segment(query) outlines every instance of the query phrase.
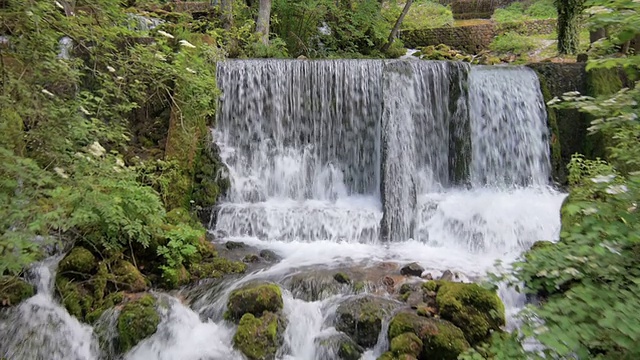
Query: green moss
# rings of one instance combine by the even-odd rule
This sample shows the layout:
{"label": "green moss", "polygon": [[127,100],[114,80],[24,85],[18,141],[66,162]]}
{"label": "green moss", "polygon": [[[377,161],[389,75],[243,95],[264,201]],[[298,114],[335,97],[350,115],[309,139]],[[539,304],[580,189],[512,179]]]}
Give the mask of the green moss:
{"label": "green moss", "polygon": [[192,222],[191,216],[187,210],[183,208],[175,208],[166,214],[166,219],[167,223],[171,225],[188,224]]}
{"label": "green moss", "polygon": [[115,282],[118,287],[128,291],[139,292],[147,290],[148,286],[146,279],[138,269],[134,265],[127,261],[123,260],[119,260],[113,265],[112,270],[115,277]]}
{"label": "green moss", "polygon": [[92,311],[87,314],[85,318],[88,323],[93,323],[100,318],[101,315],[107,310],[121,303],[124,299],[124,292],[116,292],[110,294]]}
{"label": "green moss", "polygon": [[342,272],[338,272],[340,273],[336,273],[333,278],[339,283],[344,284],[350,284],[351,282],[350,277],[346,274]]}
{"label": "green moss", "polygon": [[0,119],[4,120],[0,122],[0,143],[12,150],[18,155],[23,155],[25,150],[24,133],[24,123],[18,112],[10,108],[3,108],[0,112]]}
{"label": "green moss", "polygon": [[217,278],[229,274],[240,274],[246,272],[246,263],[235,261],[220,257],[216,257],[211,260],[201,263],[197,263],[191,264],[189,270],[193,279],[212,278]]}
{"label": "green moss", "polygon": [[70,314],[81,320],[91,311],[94,303],[93,296],[84,287],[60,274],[58,274],[56,278],[56,288],[62,303]]}
{"label": "green moss", "polygon": [[35,291],[34,287],[22,279],[11,276],[2,276],[0,279],[0,307],[14,306],[34,295]]}
{"label": "green moss", "polygon": [[251,313],[244,314],[240,320],[237,331],[233,339],[235,347],[251,360],[257,360],[274,359],[277,351],[280,345],[279,330],[279,321],[276,314],[269,312],[265,312],[261,317],[257,318]]}
{"label": "green moss", "polygon": [[504,306],[495,291],[488,290],[476,284],[471,284],[448,282],[442,282],[437,294],[436,301],[440,315],[443,319],[451,321],[455,325],[462,329],[468,342],[473,345],[478,343],[487,339],[491,331],[498,331],[505,323],[505,313]]}
{"label": "green moss", "polygon": [[123,308],[118,317],[117,324],[119,351],[124,353],[133,347],[139,342],[156,332],[160,319],[158,314],[155,309],[156,300],[152,296],[147,294],[134,301],[127,303]]}
{"label": "green moss", "polygon": [[97,267],[97,261],[94,255],[88,250],[82,247],[75,247],[59,262],[59,272],[71,277],[78,278],[82,278],[91,273]]}
{"label": "green moss", "polygon": [[406,354],[418,357],[422,350],[423,344],[422,340],[418,336],[413,333],[408,332],[395,337],[391,340],[390,349],[393,353],[400,355],[401,354]]}
{"label": "green moss", "polygon": [[358,281],[353,284],[353,291],[356,293],[360,293],[365,291],[366,287],[366,283],[363,281]]}
{"label": "green moss", "polygon": [[283,301],[281,291],[277,284],[267,283],[260,283],[258,284],[250,284],[235,290],[230,295],[227,304],[227,318],[235,320],[240,319],[243,315],[248,313],[259,316],[265,311],[273,312],[277,312],[283,308]]}
{"label": "green moss", "polygon": [[[558,183],[565,184],[567,175],[565,166],[563,165],[560,133],[557,118],[558,114],[556,110],[547,106],[546,107],[548,118],[548,124],[551,136],[550,139],[551,157],[552,171],[552,176]],[[538,71],[536,71],[540,84],[540,88],[546,105],[553,97],[548,86],[546,77]]]}
{"label": "green moss", "polygon": [[452,360],[457,359],[459,355],[466,351],[470,347],[461,329],[446,321],[431,319],[433,326],[427,328],[422,339],[424,344],[423,351],[425,358],[433,359]]}
{"label": "green moss", "polygon": [[422,289],[425,291],[437,291],[439,286],[437,282],[433,280],[431,280],[422,284]]}
{"label": "green moss", "polygon": [[340,304],[336,311],[336,329],[345,333],[351,337],[357,344],[366,348],[371,347],[377,342],[378,336],[382,328],[383,319],[390,314],[393,309],[399,305],[396,302],[383,298],[371,296],[352,298]]}
{"label": "green moss", "polygon": [[345,341],[340,344],[338,351],[338,355],[341,360],[357,360],[361,358],[362,348],[353,342],[349,342]]}
{"label": "green moss", "polygon": [[378,356],[377,360],[416,360],[416,357],[413,356],[409,354],[401,354],[399,355],[394,353],[390,351],[383,353],[379,358]]}

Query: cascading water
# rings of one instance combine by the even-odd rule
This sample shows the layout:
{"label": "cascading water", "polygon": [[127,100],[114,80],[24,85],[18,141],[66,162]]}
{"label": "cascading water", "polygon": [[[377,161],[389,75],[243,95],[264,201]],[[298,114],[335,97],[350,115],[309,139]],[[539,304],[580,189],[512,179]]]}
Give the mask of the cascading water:
{"label": "cascading water", "polygon": [[[544,108],[535,73],[520,67],[478,67],[448,62],[348,60],[317,61],[249,60],[218,63],[218,81],[222,94],[214,136],[233,186],[216,210],[211,230],[223,241],[232,240],[276,252],[282,259],[266,269],[200,289],[197,295],[186,293],[189,305],[167,294],[156,293],[162,320],[156,333],[122,356],[126,359],[243,359],[231,343],[236,326],[222,319],[229,292],[253,280],[270,280],[283,286],[284,314],[289,321],[277,358],[289,360],[337,359],[336,336],[342,336],[333,326],[337,306],[354,294],[349,286],[323,291],[337,269],[347,268],[381,281],[386,263],[417,262],[435,276],[448,269],[467,278],[482,278],[498,258],[508,264],[538,239],[556,239],[559,229],[559,209],[564,196],[547,187],[549,175],[548,135]],[[17,307],[0,313],[0,356],[15,359],[113,359],[113,330],[118,309],[106,312],[92,329],[71,317],[52,297],[53,262],[36,267],[38,294]],[[509,289],[499,290],[507,309],[508,326],[514,326],[513,317],[525,300]],[[377,345],[367,349],[362,359],[375,359],[387,347],[384,327]]]}

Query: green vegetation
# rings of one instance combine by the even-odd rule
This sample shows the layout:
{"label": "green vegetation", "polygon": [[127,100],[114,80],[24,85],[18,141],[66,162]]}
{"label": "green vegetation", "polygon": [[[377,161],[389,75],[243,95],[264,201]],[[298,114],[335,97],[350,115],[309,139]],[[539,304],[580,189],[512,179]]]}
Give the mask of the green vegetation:
{"label": "green vegetation", "polygon": [[496,9],[492,17],[492,19],[500,23],[509,22],[517,22],[529,20],[544,19],[549,19],[556,18],[558,14],[553,0],[539,0],[537,1],[528,3],[524,2],[514,2],[504,8]]}
{"label": "green vegetation", "polygon": [[[436,28],[440,27],[453,26],[454,22],[453,15],[449,8],[431,0],[421,0],[413,3],[409,11],[405,17],[401,28],[404,30],[411,30],[429,28]],[[390,3],[386,4],[382,11],[383,16],[391,23],[395,21],[402,10],[404,2],[391,1]]]}
{"label": "green vegetation", "polygon": [[230,295],[227,304],[228,310],[224,317],[238,321],[237,320],[247,313],[259,316],[266,311],[275,313],[281,310],[283,306],[282,294],[278,285],[269,283],[260,283],[256,284],[250,284],[235,290]]}
{"label": "green vegetation", "polygon": [[280,334],[281,330],[279,324],[279,320],[276,314],[270,312],[266,312],[259,317],[256,317],[250,313],[243,315],[238,326],[237,332],[234,336],[233,340],[235,347],[239,350],[251,360],[256,360],[275,359],[275,355],[281,343]]}
{"label": "green vegetation", "polygon": [[509,32],[502,35],[498,35],[490,45],[490,50],[501,53],[512,53],[517,55],[521,55],[526,53],[536,48],[536,43],[529,36],[521,35],[517,33],[513,32]]}
{"label": "green vegetation", "polygon": [[156,332],[160,319],[155,309],[156,300],[151,295],[146,295],[136,300],[130,302],[125,305],[118,316],[117,323],[119,351],[123,353],[135,346],[138,342]]}

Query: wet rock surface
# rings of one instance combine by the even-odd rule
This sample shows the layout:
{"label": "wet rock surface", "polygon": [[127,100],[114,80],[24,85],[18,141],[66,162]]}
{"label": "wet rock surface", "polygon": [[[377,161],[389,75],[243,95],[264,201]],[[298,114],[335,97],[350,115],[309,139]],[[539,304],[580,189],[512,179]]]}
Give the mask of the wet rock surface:
{"label": "wet rock surface", "polygon": [[409,276],[416,276],[420,277],[422,274],[424,270],[424,268],[417,263],[413,262],[402,267],[400,271],[402,275]]}
{"label": "wet rock surface", "polygon": [[347,334],[359,345],[365,347],[371,347],[376,344],[379,334],[382,330],[382,324],[385,319],[391,316],[394,310],[401,306],[401,304],[392,300],[370,295],[354,297],[345,301],[339,305],[336,311],[336,315],[335,326],[337,330],[342,331]]}

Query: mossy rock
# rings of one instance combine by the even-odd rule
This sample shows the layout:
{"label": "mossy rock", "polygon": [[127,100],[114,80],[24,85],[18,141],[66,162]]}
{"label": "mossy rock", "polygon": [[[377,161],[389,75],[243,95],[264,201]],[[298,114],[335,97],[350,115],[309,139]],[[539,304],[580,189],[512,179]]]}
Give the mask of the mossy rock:
{"label": "mossy rock", "polygon": [[411,355],[407,354],[401,354],[399,355],[394,353],[390,351],[383,353],[379,358],[378,356],[377,360],[417,360],[417,358]]}
{"label": "mossy rock", "polygon": [[259,283],[255,284],[250,284],[235,290],[230,295],[227,304],[227,309],[226,317],[233,320],[237,320],[247,313],[259,316],[264,312],[277,312],[283,308],[283,301],[281,291],[277,284],[269,283]]}
{"label": "mossy rock", "polygon": [[437,291],[439,286],[438,282],[437,282],[433,280],[430,280],[422,284],[422,287],[423,291],[429,292],[430,291]]}
{"label": "mossy rock", "polygon": [[319,350],[316,357],[325,359],[330,358],[336,358],[340,360],[359,360],[364,352],[364,349],[354,342],[350,337],[343,333],[339,333],[316,341]]}
{"label": "mossy rock", "polygon": [[423,353],[427,358],[432,359],[453,360],[457,359],[459,355],[466,351],[470,346],[462,330],[451,323],[446,321],[435,319],[430,319],[431,323],[436,327],[429,327],[423,337]]}
{"label": "mossy rock", "polygon": [[113,265],[112,269],[115,279],[116,284],[124,290],[132,292],[139,292],[146,291],[149,286],[143,274],[131,263],[125,260],[119,260]]}
{"label": "mossy rock", "polygon": [[[417,357],[420,359],[436,359],[451,360],[455,359],[470,346],[465,337],[462,330],[449,322],[438,319],[421,317],[414,313],[406,312],[395,315],[391,322],[388,335],[392,342],[396,339],[409,333],[416,335],[422,342],[422,348],[420,353]],[[401,349],[400,345],[406,345],[409,339],[404,339],[401,343],[396,340],[397,352]],[[397,354],[395,351],[391,354]]]}
{"label": "mossy rock", "polygon": [[492,331],[499,331],[501,326],[505,326],[505,310],[502,302],[495,291],[489,290],[482,287],[477,284],[472,284],[448,282],[442,282],[437,294],[436,301],[440,315],[444,319],[450,321],[462,330],[468,342],[472,345],[476,344],[487,339]]}
{"label": "mossy rock", "polygon": [[268,360],[275,359],[275,355],[282,342],[281,333],[283,329],[281,329],[281,323],[277,315],[271,312],[265,311],[259,318],[250,313],[244,314],[240,320],[237,330],[233,338],[234,346],[246,356],[250,360]]}
{"label": "mossy rock", "polygon": [[386,317],[391,315],[392,311],[401,304],[388,299],[371,296],[365,296],[350,299],[340,304],[336,311],[336,329],[349,335],[357,344],[366,348],[374,346],[382,329],[382,322]]}
{"label": "mossy rock", "polygon": [[156,302],[155,298],[147,294],[139,298],[126,304],[121,311],[117,320],[117,324],[119,351],[123,353],[129,350],[142,340],[150,336],[156,332],[160,319],[155,307]]}
{"label": "mossy rock", "polygon": [[124,292],[116,292],[108,295],[95,309],[90,312],[85,316],[85,320],[89,323],[93,323],[97,321],[103,313],[109,309],[114,307],[119,304],[124,300]]}
{"label": "mossy rock", "polygon": [[56,288],[61,300],[61,302],[70,314],[75,317],[82,320],[88,313],[92,311],[94,301],[94,297],[87,289],[71,279],[69,279],[59,273],[56,278]]}
{"label": "mossy rock", "polygon": [[97,259],[90,251],[83,247],[74,247],[60,262],[58,268],[59,268],[59,272],[70,278],[84,278],[88,277],[87,275],[91,274],[97,266]]}
{"label": "mossy rock", "polygon": [[18,277],[10,276],[2,276],[0,279],[0,308],[5,307],[14,306],[27,299],[33,296],[35,292],[35,287]]}
{"label": "mossy rock", "polygon": [[213,258],[215,259],[201,263],[190,264],[189,271],[193,280],[208,278],[218,278],[225,275],[232,274],[241,274],[245,272],[247,266],[245,263],[238,261],[234,261],[220,257]]}
{"label": "mossy rock", "polygon": [[333,276],[334,280],[341,284],[350,284],[351,282],[350,278],[347,274],[342,272],[338,272]]}
{"label": "mossy rock", "polygon": [[399,355],[404,354],[410,355],[414,357],[418,357],[422,351],[423,343],[421,339],[415,334],[410,332],[408,332],[397,336],[392,339],[390,345],[390,351],[394,353]]}

